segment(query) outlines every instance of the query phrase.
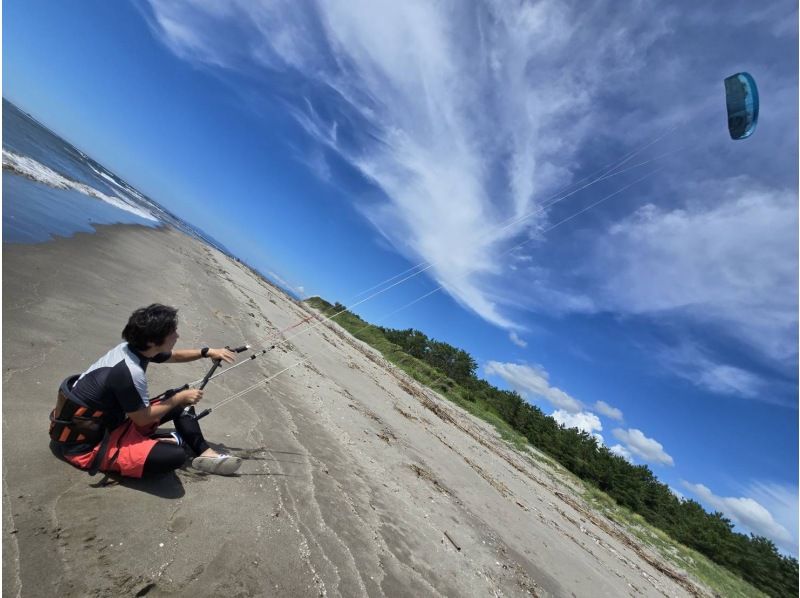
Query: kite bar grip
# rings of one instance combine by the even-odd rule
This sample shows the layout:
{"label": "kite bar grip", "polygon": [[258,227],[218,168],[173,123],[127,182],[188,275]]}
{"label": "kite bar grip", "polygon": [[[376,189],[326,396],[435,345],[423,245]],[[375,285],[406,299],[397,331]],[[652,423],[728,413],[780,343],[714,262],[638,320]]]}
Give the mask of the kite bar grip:
{"label": "kite bar grip", "polygon": [[189,384],[184,384],[183,386],[165,391],[165,392],[150,400],[151,404],[163,401],[168,399],[180,392],[189,388]]}
{"label": "kite bar grip", "polygon": [[[212,366],[206,374],[200,384],[198,388],[202,390],[206,385],[216,370],[216,369],[220,367],[222,362],[220,359],[215,359]],[[240,353],[246,351],[251,347],[246,344],[237,348],[233,348],[226,346],[225,348],[236,353]]]}
{"label": "kite bar grip", "polygon": [[[215,359],[212,366],[205,375],[198,388],[202,390],[210,380],[215,371],[222,365],[222,359]],[[239,347],[233,348],[226,345],[225,348],[236,353],[240,353],[249,349],[250,345],[246,344]],[[198,420],[207,415],[211,412],[211,409],[207,409],[200,414],[195,416],[195,420]],[[190,406],[187,406],[182,413],[188,415],[189,413]],[[189,388],[187,384],[185,388]]]}

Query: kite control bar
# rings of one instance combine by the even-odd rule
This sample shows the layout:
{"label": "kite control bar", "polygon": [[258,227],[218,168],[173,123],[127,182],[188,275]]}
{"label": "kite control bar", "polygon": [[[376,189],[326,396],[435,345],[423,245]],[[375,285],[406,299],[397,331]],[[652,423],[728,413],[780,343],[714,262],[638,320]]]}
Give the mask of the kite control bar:
{"label": "kite control bar", "polygon": [[[205,375],[200,384],[198,388],[202,390],[206,385],[214,373],[221,365],[222,359],[215,359],[212,366]],[[248,345],[244,345],[236,348],[232,348],[227,345],[225,348],[235,353],[240,353],[246,351],[251,347]]]}
{"label": "kite control bar", "polygon": [[[211,378],[216,370],[221,366],[222,360],[220,359],[215,359],[212,366],[205,375],[198,388],[202,390]],[[240,353],[250,349],[249,344],[234,348],[227,346],[225,348],[235,353]],[[194,420],[198,420],[211,413],[211,408],[207,408],[202,412],[194,416]],[[189,414],[190,406],[187,406],[182,413]]]}
{"label": "kite control bar", "polygon": [[[212,377],[215,371],[221,366],[222,359],[214,359],[211,367],[200,382],[198,387],[201,391]],[[188,383],[180,387],[168,390],[152,400],[151,402],[157,402],[169,399],[176,394],[191,387]],[[234,348],[227,346],[225,348],[235,353],[240,353],[250,349],[250,345],[244,345]],[[211,409],[207,409],[194,418],[199,419],[210,413]],[[186,406],[183,411],[184,414],[191,415],[189,412],[191,406]]]}

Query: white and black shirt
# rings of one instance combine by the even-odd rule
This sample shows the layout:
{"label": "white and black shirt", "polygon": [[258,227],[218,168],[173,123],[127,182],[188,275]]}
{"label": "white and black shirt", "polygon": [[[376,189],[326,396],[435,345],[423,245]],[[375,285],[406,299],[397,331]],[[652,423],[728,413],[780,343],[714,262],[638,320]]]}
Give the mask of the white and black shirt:
{"label": "white and black shirt", "polygon": [[171,358],[171,352],[161,353],[151,358],[145,357],[125,342],[115,347],[99,359],[84,372],[72,389],[72,394],[77,401],[92,409],[103,411],[106,425],[113,428],[122,423],[128,413],[148,407],[150,402],[145,371],[149,362],[161,363]]}

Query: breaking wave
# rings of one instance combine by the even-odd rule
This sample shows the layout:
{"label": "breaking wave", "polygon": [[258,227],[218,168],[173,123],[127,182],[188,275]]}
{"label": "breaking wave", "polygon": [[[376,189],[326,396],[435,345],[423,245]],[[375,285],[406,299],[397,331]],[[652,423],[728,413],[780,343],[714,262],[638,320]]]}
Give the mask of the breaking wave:
{"label": "breaking wave", "polygon": [[4,169],[58,189],[73,190],[105,202],[117,208],[128,212],[147,220],[158,222],[158,218],[145,209],[128,203],[119,197],[106,195],[90,186],[67,178],[29,157],[16,154],[3,148],[2,164]]}

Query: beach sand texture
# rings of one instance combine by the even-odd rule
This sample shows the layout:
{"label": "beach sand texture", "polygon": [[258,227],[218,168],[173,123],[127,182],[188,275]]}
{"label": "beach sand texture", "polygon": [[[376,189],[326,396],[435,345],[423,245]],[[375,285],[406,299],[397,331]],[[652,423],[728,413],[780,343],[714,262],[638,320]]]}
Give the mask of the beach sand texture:
{"label": "beach sand texture", "polygon": [[[285,336],[305,332],[208,385],[201,409],[293,365],[269,383],[215,411],[201,423],[210,442],[244,458],[238,477],[208,476],[188,468],[164,477],[97,486],[103,475],[92,477],[51,456],[46,428],[58,385],[66,375],[80,372],[116,343],[132,309],[158,301],[180,308],[179,348],[248,343],[258,347],[270,344],[269,334],[315,314],[219,251],[173,230],[120,225],[42,244],[3,246],[3,596],[12,596],[516,596],[678,596],[711,594],[641,545],[611,521],[587,508],[569,478],[544,463],[511,450],[490,427],[409,378],[374,351],[330,323],[298,327]],[[202,377],[209,363],[151,365],[148,371],[151,395]]]}

